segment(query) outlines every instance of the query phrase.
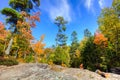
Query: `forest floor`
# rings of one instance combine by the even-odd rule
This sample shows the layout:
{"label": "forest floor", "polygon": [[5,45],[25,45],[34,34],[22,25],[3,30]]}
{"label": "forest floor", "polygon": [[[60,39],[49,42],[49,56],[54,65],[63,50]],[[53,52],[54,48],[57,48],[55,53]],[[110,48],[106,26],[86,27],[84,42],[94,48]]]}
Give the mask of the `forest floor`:
{"label": "forest floor", "polygon": [[52,65],[52,66],[45,64],[28,63],[27,63],[23,64],[21,64],[13,66],[8,67],[4,66],[0,66],[0,80],[120,80],[120,75],[115,74],[111,73],[107,73],[109,74],[109,77],[107,78],[105,78],[94,72],[92,72],[88,70],[84,69],[72,68],[67,68],[56,65]]}

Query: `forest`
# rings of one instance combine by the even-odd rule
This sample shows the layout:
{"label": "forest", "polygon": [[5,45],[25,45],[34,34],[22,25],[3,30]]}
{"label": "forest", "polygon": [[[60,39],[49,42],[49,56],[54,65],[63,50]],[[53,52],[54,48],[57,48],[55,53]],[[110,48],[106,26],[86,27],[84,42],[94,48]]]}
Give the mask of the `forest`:
{"label": "forest", "polygon": [[[8,65],[6,66],[16,65],[22,63],[46,63],[52,65],[54,64],[59,65],[66,67],[79,68],[82,64],[84,68],[89,70],[94,71],[97,69],[99,69],[103,71],[110,71],[110,69],[116,67],[120,67],[120,0],[113,0],[112,6],[109,8],[103,8],[99,16],[97,21],[99,26],[93,36],[89,29],[85,29],[84,32],[84,36],[82,40],[78,40],[78,35],[76,31],[72,31],[71,36],[68,36],[65,34],[68,22],[68,21],[65,20],[63,16],[57,16],[54,20],[53,24],[55,24],[58,30],[55,40],[56,44],[51,47],[45,47],[46,43],[43,42],[45,37],[43,33],[39,40],[35,40],[33,34],[32,36],[32,32],[31,28],[35,28],[37,27],[36,22],[40,22],[40,9],[39,11],[40,4],[40,0],[9,0],[9,7],[4,8],[1,10],[1,14],[6,17],[5,22],[7,23],[0,22],[0,65]],[[68,40],[68,37],[70,37],[72,42],[69,46],[66,42]],[[35,13],[30,12],[34,9],[36,9]],[[8,26],[5,26],[9,24],[9,28],[7,29]]]}

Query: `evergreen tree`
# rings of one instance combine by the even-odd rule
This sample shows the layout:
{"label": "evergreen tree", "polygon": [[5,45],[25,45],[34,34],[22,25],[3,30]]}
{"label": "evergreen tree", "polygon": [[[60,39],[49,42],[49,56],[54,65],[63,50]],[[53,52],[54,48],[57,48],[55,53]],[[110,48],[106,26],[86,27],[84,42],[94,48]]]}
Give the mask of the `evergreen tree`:
{"label": "evergreen tree", "polygon": [[77,32],[75,31],[73,31],[71,35],[71,41],[72,41],[70,49],[70,53],[73,54],[75,53],[75,50],[77,50],[79,46],[77,35]]}
{"label": "evergreen tree", "polygon": [[65,34],[66,28],[65,24],[66,26],[67,22],[68,21],[65,21],[63,17],[59,16],[57,18],[56,16],[55,23],[58,27],[58,32],[55,40],[56,42],[56,46],[65,46],[66,45],[67,37]]}
{"label": "evergreen tree", "polygon": [[84,37],[90,37],[92,35],[90,31],[87,29],[85,29],[84,32]]}
{"label": "evergreen tree", "polygon": [[72,42],[70,48],[70,55],[71,59],[70,63],[71,67],[79,67],[79,66],[81,62],[81,58],[80,53],[78,40],[77,36],[77,32],[75,31],[73,31],[71,35],[71,40]]}

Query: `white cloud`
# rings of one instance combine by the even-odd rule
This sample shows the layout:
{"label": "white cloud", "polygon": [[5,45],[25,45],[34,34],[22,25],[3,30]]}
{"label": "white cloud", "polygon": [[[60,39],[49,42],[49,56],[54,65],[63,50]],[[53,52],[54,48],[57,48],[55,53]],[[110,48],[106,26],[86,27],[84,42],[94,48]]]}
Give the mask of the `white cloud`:
{"label": "white cloud", "polygon": [[105,1],[103,0],[99,0],[99,2],[98,2],[101,9],[103,9],[105,6]]}
{"label": "white cloud", "polygon": [[92,4],[91,1],[93,0],[86,0],[85,3],[85,7],[88,9],[90,9]]}
{"label": "white cloud", "polygon": [[92,10],[93,12],[93,6],[94,0],[85,0],[85,6],[88,10]]}
{"label": "white cloud", "polygon": [[101,9],[103,9],[105,7],[110,7],[112,4],[112,0],[99,0],[98,2]]}
{"label": "white cloud", "polygon": [[[66,20],[70,22],[72,18],[71,15],[72,12],[69,3],[68,3],[68,0],[53,0],[53,3],[50,0],[47,0],[47,4],[46,7],[44,8],[45,11],[47,11],[48,14],[49,14],[49,15],[52,20],[54,20],[57,16],[63,16],[65,19]],[[54,4],[53,4],[54,3]]]}

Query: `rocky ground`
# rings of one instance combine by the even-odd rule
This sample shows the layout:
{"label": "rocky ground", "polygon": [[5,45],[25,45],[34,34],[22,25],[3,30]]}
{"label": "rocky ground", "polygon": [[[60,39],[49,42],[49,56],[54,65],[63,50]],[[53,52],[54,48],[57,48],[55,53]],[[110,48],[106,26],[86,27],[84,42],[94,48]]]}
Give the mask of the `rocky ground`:
{"label": "rocky ground", "polygon": [[9,67],[1,66],[0,67],[0,80],[120,80],[120,75],[109,73],[109,78],[106,78],[102,77],[98,74],[94,72],[88,71],[90,70],[80,69],[70,68],[66,68],[59,66],[55,65],[51,66],[46,64],[36,64],[31,63],[29,64],[21,64],[14,66]]}

